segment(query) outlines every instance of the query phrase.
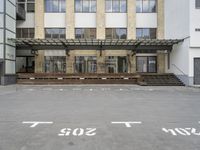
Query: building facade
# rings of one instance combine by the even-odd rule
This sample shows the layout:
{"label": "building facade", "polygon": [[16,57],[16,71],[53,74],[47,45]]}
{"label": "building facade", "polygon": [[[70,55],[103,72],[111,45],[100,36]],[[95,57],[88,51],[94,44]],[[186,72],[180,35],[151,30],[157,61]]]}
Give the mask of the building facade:
{"label": "building facade", "polygon": [[[200,15],[199,0],[101,0],[17,0],[17,7],[25,10],[26,14],[21,16],[17,12],[16,31],[16,39],[26,39],[18,42],[16,53],[16,73],[65,73],[69,74],[80,73],[155,73],[161,74],[166,73],[174,73],[188,85],[199,84],[199,73],[198,60],[200,48],[199,32],[200,24],[197,20]],[[89,43],[97,43],[98,47],[87,45]],[[57,48],[59,44],[63,44],[64,48]],[[134,44],[132,48],[128,45]],[[172,41],[176,39],[180,39],[177,41]],[[74,44],[72,47],[70,41]],[[34,46],[38,44],[39,42],[40,46]],[[197,67],[194,67],[195,63]]]}
{"label": "building facade", "polygon": [[5,0],[7,1],[1,0],[0,3],[0,78],[0,83],[3,84],[15,83],[16,81],[15,68],[16,52],[15,45],[7,39],[11,38],[15,38],[16,32],[16,1],[14,0]]}

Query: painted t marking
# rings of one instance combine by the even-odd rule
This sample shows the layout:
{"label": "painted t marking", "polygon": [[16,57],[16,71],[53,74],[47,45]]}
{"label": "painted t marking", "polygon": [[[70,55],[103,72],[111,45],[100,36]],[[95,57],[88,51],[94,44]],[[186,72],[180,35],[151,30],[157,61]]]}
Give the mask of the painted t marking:
{"label": "painted t marking", "polygon": [[142,122],[138,121],[136,122],[110,122],[113,124],[126,124],[124,125],[128,128],[131,128],[132,127],[131,124],[142,124]]}
{"label": "painted t marking", "polygon": [[31,128],[33,128],[40,124],[53,124],[53,122],[45,122],[31,121],[23,121],[22,124],[31,124],[30,127]]}

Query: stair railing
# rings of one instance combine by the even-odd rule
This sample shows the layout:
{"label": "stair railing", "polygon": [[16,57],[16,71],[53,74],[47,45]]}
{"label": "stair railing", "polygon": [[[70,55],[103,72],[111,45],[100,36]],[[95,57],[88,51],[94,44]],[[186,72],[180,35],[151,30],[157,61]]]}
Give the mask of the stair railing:
{"label": "stair railing", "polygon": [[173,64],[171,65],[173,66],[180,72],[184,75],[187,76],[184,72],[184,71],[181,70],[177,65]]}

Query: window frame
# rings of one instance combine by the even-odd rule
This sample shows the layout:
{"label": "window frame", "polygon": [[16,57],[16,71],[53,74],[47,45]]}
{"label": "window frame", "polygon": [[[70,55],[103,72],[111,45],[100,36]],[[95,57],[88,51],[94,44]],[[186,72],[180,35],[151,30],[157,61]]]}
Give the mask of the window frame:
{"label": "window frame", "polygon": [[[136,40],[137,39],[157,39],[157,28],[136,28]],[[148,33],[149,31],[149,37],[147,38],[144,37],[144,30],[149,30]],[[137,36],[137,32],[139,32],[137,30],[140,30],[142,36],[140,37]],[[155,35],[153,36],[151,36],[152,31],[151,30],[154,30],[155,31]],[[156,37],[154,37],[154,36],[155,36]],[[152,38],[152,37],[153,37],[153,38]]]}
{"label": "window frame", "polygon": [[[65,7],[65,10],[62,10],[63,7],[62,6],[63,3],[61,2],[64,0],[45,0],[44,5],[44,9],[45,13],[66,13],[66,5],[66,0],[65,1],[64,5],[65,4],[64,6],[65,6],[64,9]],[[48,10],[47,12],[47,4],[46,6],[47,2],[48,1],[52,3],[53,1],[57,1],[58,4],[57,9],[59,10],[52,10],[54,9],[52,6],[51,10]]]}
{"label": "window frame", "polygon": [[[96,28],[75,28],[75,40],[76,39],[96,39]],[[77,36],[77,32],[76,31],[79,30],[81,31],[81,35],[79,36],[82,38],[78,38]],[[93,38],[91,36],[92,31],[90,30],[95,30],[94,33],[95,33],[95,37]],[[89,38],[85,37],[87,36],[86,32],[89,31],[90,38],[89,36]]]}
{"label": "window frame", "polygon": [[[80,9],[81,10],[77,10],[76,5],[77,7],[76,2],[78,0],[74,0],[74,12],[77,13],[96,13],[97,11],[97,1],[95,0],[79,0],[80,2],[80,6],[81,4]],[[89,2],[88,5],[88,11],[84,11],[83,7],[84,8],[83,6],[84,2],[84,1],[88,1]],[[95,2],[95,8],[93,11],[92,5],[93,7],[92,2]]]}
{"label": "window frame", "polygon": [[[66,28],[44,28],[45,32],[45,38],[50,39],[66,39]],[[52,37],[57,35],[52,33],[51,34],[47,34],[47,30],[54,30],[55,32],[55,29],[59,31],[58,34],[57,32],[58,37]],[[61,30],[64,30],[64,34],[61,34]],[[49,35],[50,35],[50,38],[46,36]],[[64,35],[64,37],[60,37],[63,35]]]}
{"label": "window frame", "polygon": [[[128,3],[127,5],[127,0],[105,0],[105,13],[127,13],[127,9]],[[117,11],[113,11],[113,4],[114,2],[112,1],[118,1],[119,5],[119,9],[118,7],[119,10]],[[126,3],[126,10],[124,11],[122,11],[122,1],[125,1]],[[109,11],[107,11],[107,2],[110,2],[111,6],[110,5],[111,10]]]}
{"label": "window frame", "polygon": [[[105,32],[106,39],[127,39],[127,32],[127,28],[107,28],[106,27]],[[120,36],[117,34],[117,30],[120,32],[122,32],[118,30],[121,30],[119,29],[124,30],[126,31],[126,38],[120,38],[123,36]],[[107,36],[109,34],[107,34],[110,29],[111,31],[111,38]],[[120,37],[118,38],[113,38],[116,37],[118,36]]]}
{"label": "window frame", "polygon": [[[35,37],[35,28],[16,28],[16,36],[17,36],[17,38],[34,38]],[[27,37],[25,37],[23,36],[23,30],[27,30]],[[31,33],[31,31],[30,30],[33,30],[33,32]],[[19,37],[17,35],[19,34],[20,35]],[[17,31],[18,29],[19,31]],[[33,36],[31,36],[32,34]],[[19,32],[21,32],[19,33]],[[33,34],[32,33],[33,33]]]}
{"label": "window frame", "polygon": [[[144,12],[146,11],[143,11],[144,5],[144,0],[136,0],[136,13],[157,13],[157,0],[147,0],[148,2],[148,11]],[[150,11],[150,7],[151,9],[150,5],[151,7],[150,3],[151,1],[155,1],[155,11]],[[138,12],[137,9],[137,5],[138,7],[137,3],[140,2],[142,3],[140,10],[142,10]]]}

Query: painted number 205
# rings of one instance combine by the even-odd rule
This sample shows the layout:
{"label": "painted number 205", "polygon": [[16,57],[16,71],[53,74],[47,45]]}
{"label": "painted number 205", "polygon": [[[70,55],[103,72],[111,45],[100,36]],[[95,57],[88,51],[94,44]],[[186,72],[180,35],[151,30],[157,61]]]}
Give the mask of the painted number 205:
{"label": "painted number 205", "polygon": [[76,136],[80,136],[84,135],[88,136],[92,136],[96,135],[96,128],[85,128],[87,129],[79,128],[74,129],[68,128],[64,128],[62,129],[61,129],[59,134],[57,135],[60,136],[70,136],[71,135]]}

